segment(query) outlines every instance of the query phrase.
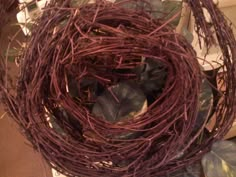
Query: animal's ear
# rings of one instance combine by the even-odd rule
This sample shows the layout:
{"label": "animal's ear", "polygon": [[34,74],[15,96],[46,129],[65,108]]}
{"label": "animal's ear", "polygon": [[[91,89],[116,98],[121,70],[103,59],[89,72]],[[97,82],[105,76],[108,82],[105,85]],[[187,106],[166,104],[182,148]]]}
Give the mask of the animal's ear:
{"label": "animal's ear", "polygon": [[202,164],[204,172],[206,177],[236,177],[236,144],[230,141],[218,141],[212,145],[211,151],[206,154],[202,159]]}

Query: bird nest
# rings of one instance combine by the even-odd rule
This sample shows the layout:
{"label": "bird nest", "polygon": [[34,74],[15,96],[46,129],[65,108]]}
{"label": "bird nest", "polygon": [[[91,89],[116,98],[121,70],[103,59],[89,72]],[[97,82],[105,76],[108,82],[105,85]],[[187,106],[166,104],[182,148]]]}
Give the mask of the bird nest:
{"label": "bird nest", "polygon": [[[55,169],[69,176],[150,176],[163,176],[198,160],[209,148],[214,141],[223,137],[232,125],[235,113],[235,55],[236,45],[233,33],[222,14],[213,2],[208,0],[188,1],[195,17],[197,32],[209,47],[216,39],[221,47],[224,64],[221,68],[220,82],[225,86],[225,91],[220,87],[216,87],[208,83],[211,89],[217,91],[220,98],[214,108],[214,112],[217,122],[211,132],[207,131],[205,126],[210,116],[199,117],[201,91],[204,83],[208,78],[201,69],[195,51],[191,45],[181,34],[177,34],[169,23],[178,17],[179,13],[166,20],[153,18],[148,11],[152,8],[142,1],[124,1],[113,3],[102,1],[98,1],[92,4],[85,4],[78,7],[71,7],[66,4],[59,6],[52,4],[48,7],[33,29],[32,36],[21,60],[20,71],[15,94],[11,91],[5,62],[1,61],[1,67],[0,88],[2,99],[11,115],[23,129],[25,134],[34,146]],[[203,12],[203,7],[210,13],[213,23],[213,28],[208,27]],[[125,8],[127,3],[134,5]]]}

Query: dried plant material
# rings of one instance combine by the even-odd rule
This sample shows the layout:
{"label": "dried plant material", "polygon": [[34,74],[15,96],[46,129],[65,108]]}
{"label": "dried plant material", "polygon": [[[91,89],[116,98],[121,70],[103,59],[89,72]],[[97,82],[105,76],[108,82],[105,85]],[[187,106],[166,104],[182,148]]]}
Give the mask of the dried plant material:
{"label": "dried plant material", "polygon": [[[232,125],[235,114],[235,93],[236,89],[235,68],[235,54],[236,47],[233,33],[222,14],[211,0],[196,0],[187,2],[191,7],[196,19],[197,32],[209,46],[213,44],[214,40],[218,40],[222,50],[224,62],[223,67],[227,69],[223,74],[222,80],[225,84],[226,90],[222,95],[222,102],[214,107],[217,121],[211,133],[205,130],[206,118],[196,131],[194,130],[199,112],[199,100],[203,79],[207,79],[202,73],[195,51],[189,42],[181,35],[176,33],[171,23],[179,17],[180,11],[177,12],[167,20],[163,19],[155,19],[146,10],[149,5],[146,1],[121,1],[114,3],[99,0],[92,4],[84,4],[78,7],[70,7],[70,1],[65,1],[62,6],[52,3],[33,27],[32,36],[22,56],[16,96],[10,94],[6,78],[7,70],[4,62],[0,62],[0,91],[2,100],[17,123],[24,129],[26,137],[30,140],[35,147],[54,168],[66,175],[73,176],[105,176],[109,177],[126,176],[144,176],[153,177],[166,175],[200,159],[216,139],[222,138]],[[120,83],[134,81],[147,98],[148,109],[136,119],[129,119],[118,124],[100,118],[92,113],[92,109],[104,91]],[[218,39],[214,39],[203,17],[202,8],[206,8],[210,13]],[[136,138],[118,138],[126,132],[138,133]],[[133,3],[135,8],[123,8],[127,3]]]}

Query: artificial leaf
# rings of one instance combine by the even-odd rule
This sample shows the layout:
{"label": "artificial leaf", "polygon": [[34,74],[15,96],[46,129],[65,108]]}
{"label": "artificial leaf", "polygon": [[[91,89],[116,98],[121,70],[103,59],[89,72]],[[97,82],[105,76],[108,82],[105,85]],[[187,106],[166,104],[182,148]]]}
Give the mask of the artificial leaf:
{"label": "artificial leaf", "polygon": [[184,26],[181,33],[182,33],[182,34],[190,44],[191,43],[193,42],[193,38],[194,38],[192,33],[187,29],[187,26]]}
{"label": "artificial leaf", "polygon": [[5,57],[7,57],[8,61],[13,62],[15,61],[16,57],[18,57],[20,54],[19,48],[18,50],[16,49],[9,49],[9,50],[5,52]]}
{"label": "artificial leaf", "polygon": [[8,61],[13,62],[15,61],[15,57],[13,56],[8,56]]}
{"label": "artificial leaf", "polygon": [[146,97],[143,93],[138,87],[139,86],[134,83],[120,83],[118,84],[113,86],[107,89],[102,95],[98,97],[96,102],[93,107],[92,113],[98,117],[102,117],[106,120],[113,123],[117,123],[126,119],[133,118],[141,113],[145,110],[147,106]]}
{"label": "artificial leaf", "polygon": [[167,67],[161,62],[150,58],[145,58],[144,61],[145,64],[141,72],[137,73],[140,77],[140,87],[144,93],[147,97],[148,103],[148,105],[151,105],[162,92],[162,91],[165,86],[166,80],[168,73]]}
{"label": "artificial leaf", "polygon": [[201,128],[203,124],[209,116],[212,109],[213,99],[213,95],[211,87],[209,83],[206,79],[203,79],[202,82],[200,94],[199,99],[199,110],[198,114],[193,130],[193,134],[194,134]]}
{"label": "artificial leaf", "polygon": [[[172,1],[154,0],[148,0],[144,2],[134,3],[126,3],[125,6],[126,8],[131,9],[141,8],[148,12],[150,12],[153,17],[153,18],[158,19],[168,20],[169,19],[182,9],[182,1]],[[171,22],[171,25],[176,26],[178,25],[180,19],[180,15],[175,19]],[[122,0],[117,0],[114,2],[119,2]],[[150,5],[149,7],[147,4],[147,3]],[[151,10],[150,8],[151,6]]]}
{"label": "artificial leaf", "polygon": [[211,151],[205,155],[202,159],[202,164],[204,172],[206,177],[236,177],[236,144],[232,142],[228,141],[218,141],[212,145]]}
{"label": "artificial leaf", "polygon": [[[82,127],[79,121],[69,113],[63,108],[60,106],[53,110],[53,116],[52,114],[48,114],[47,116],[47,120],[49,124],[50,127],[57,133],[63,136],[65,136],[69,135],[72,137],[79,139],[82,137]],[[70,130],[73,129],[73,131]]]}
{"label": "artificial leaf", "polygon": [[[178,12],[181,11],[182,6],[182,2],[174,1],[162,1],[150,0],[150,3],[152,7],[152,14],[154,18],[163,19],[167,20],[171,18],[173,16]],[[179,22],[180,18],[180,15],[179,17],[175,19],[175,20],[171,22],[172,25],[177,26]]]}
{"label": "artificial leaf", "polygon": [[9,50],[5,52],[7,54],[11,56],[17,56],[19,53],[20,52],[16,49],[9,49]]}
{"label": "artificial leaf", "polygon": [[201,177],[203,173],[202,170],[201,163],[199,162],[197,162],[193,164],[181,169],[174,172],[167,176],[168,177]]}
{"label": "artificial leaf", "polygon": [[49,124],[50,127],[55,130],[58,134],[65,135],[64,131],[63,130],[57,123],[55,117],[51,116],[47,118],[49,119],[47,120]]}
{"label": "artificial leaf", "polygon": [[[111,123],[122,125],[125,121],[137,118],[139,116],[147,111],[147,102],[146,97],[143,93],[141,89],[139,89],[137,84],[132,82],[121,82],[116,85],[110,87],[103,93],[97,98],[96,102],[93,107],[92,112],[96,117],[102,118]],[[122,132],[118,132],[120,133],[116,135],[112,135],[112,138],[127,139],[131,139],[136,137],[140,134],[136,131],[125,130]]]}

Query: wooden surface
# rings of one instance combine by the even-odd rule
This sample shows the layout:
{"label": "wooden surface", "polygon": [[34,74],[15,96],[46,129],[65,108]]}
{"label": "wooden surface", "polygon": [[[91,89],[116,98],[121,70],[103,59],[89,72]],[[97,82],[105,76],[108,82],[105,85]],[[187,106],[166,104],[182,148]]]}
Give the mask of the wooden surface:
{"label": "wooden surface", "polygon": [[[25,138],[21,133],[21,129],[16,124],[11,117],[5,114],[5,112],[0,101],[0,177],[51,177],[52,175],[49,166],[45,163],[40,154],[33,149],[31,144]],[[14,25],[9,25],[5,27],[4,26],[2,34],[0,37],[0,52],[4,55],[9,40],[8,37],[14,35],[19,28],[18,26]],[[18,70],[13,62],[8,65],[10,74],[16,77]],[[15,14],[12,14],[12,23],[16,24]]]}

